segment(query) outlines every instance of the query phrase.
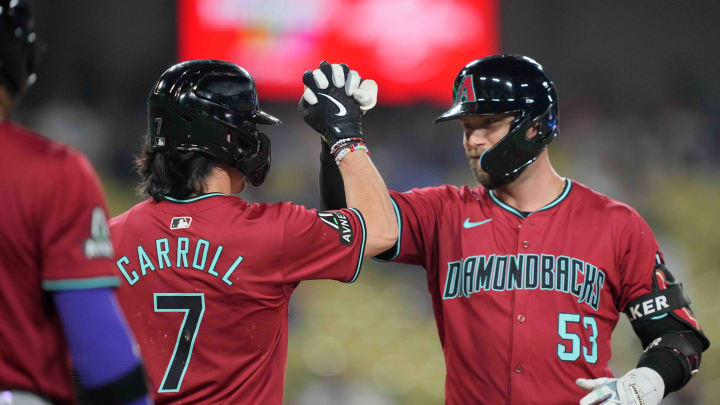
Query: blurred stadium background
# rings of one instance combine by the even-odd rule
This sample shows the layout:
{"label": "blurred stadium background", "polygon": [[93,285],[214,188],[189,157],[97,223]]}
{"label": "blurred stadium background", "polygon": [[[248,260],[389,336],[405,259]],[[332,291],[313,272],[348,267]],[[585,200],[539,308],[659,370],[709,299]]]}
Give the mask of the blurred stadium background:
{"label": "blurred stadium background", "polygon": [[[681,279],[713,345],[704,355],[702,370],[683,391],[668,397],[667,404],[716,404],[720,394],[720,305],[716,296],[720,278],[720,57],[720,5],[715,1],[661,2],[657,1],[409,0],[296,0],[63,1],[33,0],[38,36],[47,46],[35,85],[23,98],[16,117],[27,126],[86,152],[100,173],[113,216],[137,202],[131,158],[139,149],[145,129],[145,98],[158,75],[182,56],[226,58],[245,67],[258,79],[263,109],[283,119],[284,125],[266,129],[273,141],[273,167],[264,187],[248,189],[242,196],[249,201],[290,201],[318,208],[317,177],[319,141],[294,110],[301,92],[300,75],[323,59],[346,63],[380,83],[380,105],[368,114],[365,126],[372,157],[391,188],[400,190],[442,184],[475,184],[463,153],[459,128],[452,124],[433,126],[430,121],[449,104],[452,78],[467,61],[498,51],[525,54],[542,63],[558,85],[561,115],[560,134],[549,150],[560,173],[634,206],[651,225],[677,278]],[[321,281],[303,283],[292,299],[285,404],[440,404],[443,397],[444,366],[422,268],[366,262],[359,281],[352,285]],[[623,316],[614,335],[612,368],[618,375],[633,367],[642,348]]]}

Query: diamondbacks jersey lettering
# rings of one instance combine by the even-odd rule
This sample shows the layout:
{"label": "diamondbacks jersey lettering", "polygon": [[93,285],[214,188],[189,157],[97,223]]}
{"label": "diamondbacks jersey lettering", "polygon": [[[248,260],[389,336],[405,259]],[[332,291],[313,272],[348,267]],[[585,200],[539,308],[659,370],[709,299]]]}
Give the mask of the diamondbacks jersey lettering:
{"label": "diamondbacks jersey lettering", "polygon": [[598,309],[606,276],[603,270],[576,258],[539,254],[521,254],[514,255],[480,255],[472,256],[448,263],[448,269],[444,286],[443,299],[451,299],[459,297],[469,298],[471,294],[479,293],[484,291],[535,290],[552,290],[571,294],[581,303],[588,305],[594,310]]}
{"label": "diamondbacks jersey lettering", "polygon": [[118,285],[112,260],[113,251],[106,221],[106,206],[99,182],[91,166],[80,153],[24,129],[8,121],[0,122],[0,150],[4,151],[0,164],[0,253],[0,341],[0,386],[31,391],[47,396],[57,403],[73,403],[73,392],[69,368],[69,356],[59,318],[52,306],[46,291],[105,287]]}
{"label": "diamondbacks jersey lettering", "polygon": [[118,298],[138,341],[153,387],[156,403],[281,404],[287,351],[287,322],[289,297],[301,280],[328,279],[351,282],[357,278],[362,261],[366,235],[362,216],[354,209],[326,212],[318,212],[288,203],[270,204],[250,204],[237,197],[214,193],[187,200],[146,201],[111,220],[111,230],[117,241],[116,270],[122,281],[118,293]]}
{"label": "diamondbacks jersey lettering", "polygon": [[630,301],[651,291],[656,260],[662,260],[658,245],[648,226],[633,209],[595,192],[583,185],[567,180],[562,194],[553,202],[526,217],[483,187],[474,188],[447,186],[419,189],[405,193],[391,192],[400,224],[400,237],[391,257],[382,258],[424,266],[447,368],[446,403],[452,405],[473,403],[512,404],[577,403],[585,393],[573,383],[577,376],[595,378],[612,375],[608,365],[611,354],[610,337],[621,313]]}

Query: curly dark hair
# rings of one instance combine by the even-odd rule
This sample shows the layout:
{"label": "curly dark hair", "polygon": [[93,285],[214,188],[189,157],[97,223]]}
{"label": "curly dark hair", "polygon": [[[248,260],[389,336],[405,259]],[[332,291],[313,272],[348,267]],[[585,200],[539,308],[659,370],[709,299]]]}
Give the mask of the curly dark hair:
{"label": "curly dark hair", "polygon": [[218,163],[216,159],[199,152],[189,152],[173,150],[159,150],[153,151],[151,145],[145,144],[140,155],[135,157],[135,164],[136,172],[143,178],[137,189],[138,194],[151,197],[156,201],[160,201],[166,196],[179,199],[186,199],[191,196],[203,194],[206,187],[206,178]]}

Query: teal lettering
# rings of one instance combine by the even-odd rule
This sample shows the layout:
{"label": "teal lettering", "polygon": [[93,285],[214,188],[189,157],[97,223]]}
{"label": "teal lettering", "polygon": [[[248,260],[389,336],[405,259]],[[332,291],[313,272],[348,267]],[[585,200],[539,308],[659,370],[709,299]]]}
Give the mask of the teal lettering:
{"label": "teal lettering", "polygon": [[[469,256],[460,260],[448,262],[448,266],[443,289],[443,299],[470,298],[474,294],[483,291],[503,291],[540,289],[577,296],[580,303],[584,303],[597,311],[599,307],[606,276],[603,270],[581,260],[565,256],[555,256],[547,254],[532,254],[500,255],[492,254],[488,256],[483,255]],[[222,246],[218,246],[211,270],[217,261]],[[236,261],[229,273],[240,263]],[[228,273],[222,278],[227,282]]]}
{"label": "teal lettering", "polygon": [[117,260],[116,264],[119,269],[130,286],[134,285],[139,279],[139,277],[135,271],[131,269],[132,279],[131,279],[127,271],[123,265],[123,261],[128,266],[130,262],[126,255]]}
{"label": "teal lettering", "polygon": [[155,271],[155,267],[150,259],[145,252],[142,246],[138,244],[137,249],[139,263],[140,261],[141,272],[143,276],[147,274],[146,268],[152,270],[150,271]]}
{"label": "teal lettering", "polygon": [[233,272],[234,272],[238,265],[242,262],[243,258],[242,256],[238,256],[238,257],[230,268],[225,274],[222,278],[222,279],[226,284],[230,285],[234,284],[229,279],[229,278]]}
{"label": "teal lettering", "polygon": [[[158,268],[162,269],[166,267],[171,267],[170,260],[168,255],[169,249],[169,242],[167,238],[164,238],[156,240],[156,249],[158,261]],[[161,243],[165,247],[161,249]]]}
{"label": "teal lettering", "polygon": [[[199,239],[197,243],[192,264],[193,268],[203,271],[205,266],[208,251],[209,247],[209,242],[203,239]],[[203,248],[202,261],[200,264],[197,263],[200,256],[199,252],[202,245]]]}
{"label": "teal lettering", "polygon": [[[189,247],[189,238],[185,237],[178,237],[177,249],[177,253],[176,268],[184,267],[188,268],[187,254]],[[183,264],[181,267],[181,258]]]}
{"label": "teal lettering", "polygon": [[208,270],[208,273],[214,276],[218,276],[220,275],[216,272],[214,270],[218,260],[223,249],[223,245],[219,245],[215,253],[214,257]]}

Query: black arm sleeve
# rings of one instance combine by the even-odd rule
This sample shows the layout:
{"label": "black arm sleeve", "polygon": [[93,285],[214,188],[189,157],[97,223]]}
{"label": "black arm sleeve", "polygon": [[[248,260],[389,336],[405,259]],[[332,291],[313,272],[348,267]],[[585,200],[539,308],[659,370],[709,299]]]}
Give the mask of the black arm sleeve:
{"label": "black arm sleeve", "polygon": [[673,317],[667,316],[661,319],[643,322],[640,326],[634,329],[641,341],[643,347],[647,350],[640,359],[636,367],[648,367],[656,371],[663,379],[665,386],[665,396],[681,388],[689,381],[692,368],[686,357],[680,354],[677,350],[666,347],[648,348],[656,339],[666,336],[681,336],[697,355],[697,366],[699,364],[703,346],[700,339],[693,330]]}
{"label": "black arm sleeve", "polygon": [[[330,148],[325,142],[321,140],[322,146],[320,157],[321,162],[319,176],[319,186],[321,198],[321,210],[336,210],[342,208],[347,208],[346,198],[344,188],[344,182],[337,165],[330,153]],[[397,241],[396,245],[375,257],[382,261],[390,261],[396,254]]]}
{"label": "black arm sleeve", "polygon": [[324,210],[336,210],[342,208],[346,208],[347,206],[344,188],[344,183],[339,170],[330,152],[330,146],[321,140],[322,150],[320,157],[319,187],[321,198],[321,208]]}

